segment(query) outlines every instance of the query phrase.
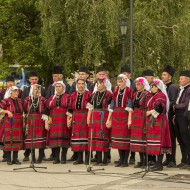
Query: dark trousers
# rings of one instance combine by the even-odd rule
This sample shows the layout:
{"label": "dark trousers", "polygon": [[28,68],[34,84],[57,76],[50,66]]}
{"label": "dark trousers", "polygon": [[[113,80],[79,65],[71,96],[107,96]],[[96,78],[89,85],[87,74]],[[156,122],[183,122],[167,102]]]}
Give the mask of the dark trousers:
{"label": "dark trousers", "polygon": [[[52,149],[54,152],[54,157],[55,161],[60,161],[60,147],[55,147],[57,148],[52,148]],[[69,149],[66,148],[62,148],[61,159],[61,161],[65,161],[66,163],[66,159],[67,151]]]}
{"label": "dark trousers", "polygon": [[128,163],[129,151],[130,150],[123,150],[119,149],[118,152],[119,150],[119,154],[120,158],[119,161],[121,164],[125,164]]}
{"label": "dark trousers", "polygon": [[[26,149],[24,153],[24,155],[25,157],[29,157],[31,152],[31,149]],[[45,149],[43,147],[41,150],[42,158],[45,157]]]}
{"label": "dark trousers", "polygon": [[102,152],[100,151],[96,151],[97,159],[97,163],[105,163],[106,165],[107,162],[109,153],[107,152],[103,152],[104,157],[102,161]]}
{"label": "dark trousers", "polygon": [[[18,157],[18,151],[6,151],[7,161],[10,162],[12,161],[10,160],[16,161]],[[13,152],[13,159],[11,159],[11,152]]]}
{"label": "dark trousers", "polygon": [[176,115],[175,120],[175,132],[178,142],[179,143],[182,156],[181,162],[190,164],[190,130],[188,118],[183,115]]}
{"label": "dark trousers", "polygon": [[173,118],[169,116],[168,119],[169,123],[170,133],[172,148],[172,154],[170,155],[171,154],[166,154],[166,159],[168,162],[172,162],[176,163],[176,140],[175,125],[173,123]]}

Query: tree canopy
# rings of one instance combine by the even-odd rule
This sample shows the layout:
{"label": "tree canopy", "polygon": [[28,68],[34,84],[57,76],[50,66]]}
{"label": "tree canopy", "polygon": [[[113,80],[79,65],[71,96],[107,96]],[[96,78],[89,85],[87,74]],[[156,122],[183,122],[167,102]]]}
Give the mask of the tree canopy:
{"label": "tree canopy", "polygon": [[[119,73],[119,69],[121,64],[121,35],[119,29],[119,25],[122,17],[125,17],[128,22],[128,29],[126,39],[126,64],[129,64],[129,42],[130,38],[129,33],[129,9],[130,0],[52,0],[0,0],[0,42],[3,48],[3,58],[0,59],[1,71],[2,77],[11,71],[9,65],[18,64],[22,67],[29,67],[39,72],[42,77],[49,76],[53,65],[62,65],[65,77],[71,76],[71,72],[75,71],[82,65],[89,66],[92,71],[100,64],[103,64],[110,72]],[[183,68],[190,69],[189,60],[190,62],[190,7],[189,0],[133,0],[134,4],[133,7],[134,12],[133,16],[134,26],[133,39],[134,37],[134,50],[133,55],[134,59],[133,68],[133,77],[139,76],[143,70],[149,68],[154,70],[157,75],[162,71],[163,67],[169,64],[174,66],[178,72]],[[47,83],[50,79],[46,77]]]}

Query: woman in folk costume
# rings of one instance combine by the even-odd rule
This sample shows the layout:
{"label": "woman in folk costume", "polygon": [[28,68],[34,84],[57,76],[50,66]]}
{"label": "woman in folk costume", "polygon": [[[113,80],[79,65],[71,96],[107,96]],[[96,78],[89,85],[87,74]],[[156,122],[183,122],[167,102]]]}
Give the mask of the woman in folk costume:
{"label": "woman in folk costume", "polygon": [[140,158],[140,162],[136,163],[138,164],[133,167],[137,168],[142,167],[146,162],[146,116],[147,104],[152,95],[149,91],[150,91],[150,87],[147,80],[143,77],[140,77],[135,80],[135,85],[137,90],[133,95],[133,108],[132,117],[131,122],[132,120],[131,126],[131,130],[130,147],[130,151],[135,152],[139,152]]}
{"label": "woman in folk costume", "polygon": [[112,128],[111,135],[111,144],[112,148],[117,149],[118,149],[120,158],[118,163],[114,166],[119,167],[127,167],[128,165],[129,150],[130,144],[130,130],[131,120],[129,120],[132,110],[132,90],[128,87],[130,86],[130,82],[128,78],[123,74],[120,74],[117,78],[117,82],[118,88],[115,90],[109,111],[109,115],[106,123],[107,127],[111,127]]}
{"label": "woman in folk costume", "polygon": [[24,103],[24,110],[26,119],[25,132],[25,148],[27,149],[31,149],[32,147],[33,154],[32,161],[36,163],[35,153],[35,149],[39,149],[39,156],[37,162],[38,163],[42,163],[43,153],[44,155],[43,150],[46,146],[46,135],[47,133],[45,129],[45,123],[43,119],[42,118],[42,114],[44,113],[45,109],[45,103],[46,99],[45,98],[41,96],[41,86],[37,84],[33,84],[35,85],[31,85],[30,92],[29,96],[25,98]]}
{"label": "woman in folk costume", "polygon": [[71,145],[72,151],[78,152],[77,153],[77,159],[78,160],[73,163],[75,165],[84,163],[83,162],[83,151],[85,151],[85,164],[88,164],[88,133],[87,116],[88,110],[86,107],[88,102],[89,102],[91,94],[87,88],[86,82],[85,79],[79,78],[76,81],[76,91],[71,94],[69,107],[67,115],[69,116],[68,119],[68,126],[71,126],[72,133],[71,140]]}
{"label": "woman in folk costume", "polygon": [[170,153],[171,155],[171,143],[169,127],[168,122],[167,114],[169,107],[169,100],[167,95],[166,88],[162,81],[159,79],[154,79],[153,83],[151,86],[151,91],[153,95],[148,102],[147,107],[148,107],[148,111],[146,113],[147,117],[146,121],[147,133],[147,153],[153,155],[157,155],[157,162],[151,169],[151,171],[159,171],[163,170],[163,167],[162,162],[164,153]]}
{"label": "woman in folk costume", "polygon": [[[103,78],[98,78],[94,88],[94,92],[87,107],[89,108],[87,119],[87,123],[89,126],[89,150],[96,151],[97,157],[97,162],[93,165],[107,165],[108,154],[110,138],[110,131],[111,130],[106,127],[106,122],[108,115],[108,106],[111,102],[112,93],[111,90],[111,84],[109,80],[105,77],[101,77]],[[104,153],[104,157],[102,161],[102,152]]]}
{"label": "woman in folk costume", "polygon": [[50,96],[50,98],[46,101],[46,105],[48,109],[46,109],[45,114],[49,116],[49,120],[45,119],[45,127],[47,131],[48,129],[47,145],[51,148],[52,148],[55,153],[55,158],[53,164],[57,164],[60,163],[60,148],[62,148],[61,160],[61,164],[66,164],[66,158],[67,150],[70,144],[70,137],[69,130],[67,126],[67,117],[66,113],[68,108],[70,95],[66,94],[65,91],[65,84],[61,81],[57,81],[55,87],[55,95]]}
{"label": "woman in folk costume", "polygon": [[[0,114],[5,114],[4,119],[3,117],[4,131],[4,140],[3,138],[4,146],[4,150],[6,153],[7,159],[7,163],[8,165],[17,164],[21,164],[17,158],[18,158],[18,151],[23,149],[23,109],[21,101],[22,100],[18,98],[19,94],[19,90],[16,86],[12,86],[11,88],[10,86],[10,97],[8,98],[3,99],[0,103]],[[11,159],[11,151],[13,151],[13,159]]]}

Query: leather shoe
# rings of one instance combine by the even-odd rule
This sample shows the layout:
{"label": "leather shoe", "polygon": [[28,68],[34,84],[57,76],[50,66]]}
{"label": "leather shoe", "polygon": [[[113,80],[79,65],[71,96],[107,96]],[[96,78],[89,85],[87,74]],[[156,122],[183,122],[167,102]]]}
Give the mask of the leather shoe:
{"label": "leather shoe", "polygon": [[189,164],[185,164],[185,165],[179,168],[180,169],[189,169],[190,167],[190,165]]}
{"label": "leather shoe", "polygon": [[36,162],[36,164],[41,164],[42,163],[42,159],[38,159]]}
{"label": "leather shoe", "polygon": [[59,164],[60,162],[60,160],[55,160],[54,159],[53,164]]}
{"label": "leather shoe", "polygon": [[109,164],[107,163],[102,163],[104,162],[100,163],[99,162],[98,166],[107,166]]}
{"label": "leather shoe", "polygon": [[120,166],[124,163],[120,162],[116,164],[115,167],[122,167]]}
{"label": "leather shoe", "polygon": [[96,158],[92,158],[91,161],[92,162],[97,162],[97,159]]}
{"label": "leather shoe", "polygon": [[188,164],[184,163],[181,163],[177,165],[176,164],[176,168],[180,168]]}
{"label": "leather shoe", "polygon": [[170,163],[166,166],[169,168],[175,168],[176,167],[176,163],[174,162],[168,162]]}
{"label": "leather shoe", "polygon": [[114,164],[117,164],[121,161],[119,160],[115,161],[114,160]]}
{"label": "leather shoe", "polygon": [[17,159],[15,160],[14,161],[13,159],[12,164],[20,165],[22,163],[18,161],[20,160]]}
{"label": "leather shoe", "polygon": [[131,165],[135,164],[135,159],[134,158],[130,158],[129,163]]}
{"label": "leather shoe", "polygon": [[137,162],[137,164],[133,167],[136,168],[141,168],[143,164],[142,162]]}
{"label": "leather shoe", "polygon": [[47,158],[47,161],[54,161],[54,158],[50,156],[51,157]]}
{"label": "leather shoe", "polygon": [[30,160],[29,157],[24,157],[23,161],[25,162]]}
{"label": "leather shoe", "polygon": [[82,161],[77,161],[73,162],[73,165],[79,165],[85,163]]}
{"label": "leather shoe", "polygon": [[130,165],[127,163],[122,163],[121,167],[128,167]]}
{"label": "leather shoe", "polygon": [[61,160],[61,164],[66,164],[66,160]]}
{"label": "leather shoe", "polygon": [[163,169],[163,165],[157,164],[155,165],[149,169],[151,170],[149,171],[162,171]]}
{"label": "leather shoe", "polygon": [[12,165],[13,163],[11,161],[7,161],[7,165]]}
{"label": "leather shoe", "polygon": [[76,161],[78,159],[73,156],[71,158],[66,161]]}
{"label": "leather shoe", "polygon": [[167,160],[166,160],[161,164],[164,166],[168,166],[169,163],[171,163]]}
{"label": "leather shoe", "polygon": [[48,161],[48,160],[45,156],[41,159],[44,161]]}
{"label": "leather shoe", "polygon": [[2,162],[7,162],[7,158],[3,158]]}
{"label": "leather shoe", "polygon": [[156,162],[152,160],[150,161],[149,162],[149,166],[153,166],[157,163]]}

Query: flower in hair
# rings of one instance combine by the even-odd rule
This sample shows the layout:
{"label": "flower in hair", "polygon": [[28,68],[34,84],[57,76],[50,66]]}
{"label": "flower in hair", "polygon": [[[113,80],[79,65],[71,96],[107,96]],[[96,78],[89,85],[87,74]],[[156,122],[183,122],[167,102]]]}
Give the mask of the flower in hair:
{"label": "flower in hair", "polygon": [[144,83],[144,79],[142,78],[141,77],[138,81],[139,84],[143,84]]}
{"label": "flower in hair", "polygon": [[106,82],[107,79],[106,76],[103,76],[102,78],[103,82]]}
{"label": "flower in hair", "polygon": [[154,84],[157,85],[161,82],[158,80],[154,80]]}

